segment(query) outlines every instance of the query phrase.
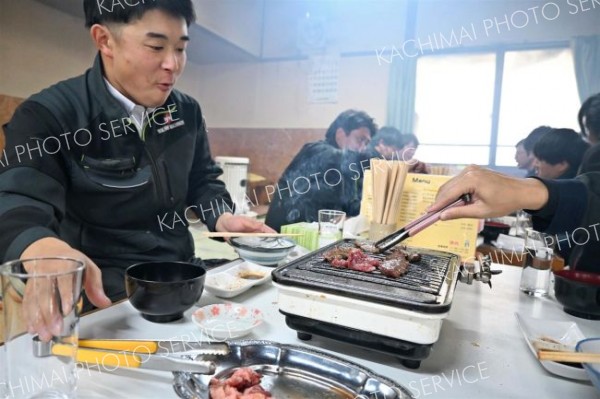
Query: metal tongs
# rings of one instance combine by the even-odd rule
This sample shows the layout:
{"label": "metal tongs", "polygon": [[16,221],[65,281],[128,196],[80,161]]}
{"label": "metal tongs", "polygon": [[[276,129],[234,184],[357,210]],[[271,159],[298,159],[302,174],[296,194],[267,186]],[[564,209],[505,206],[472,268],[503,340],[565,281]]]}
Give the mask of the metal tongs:
{"label": "metal tongs", "polygon": [[[206,374],[214,374],[216,366],[213,362],[195,359],[203,355],[227,355],[230,347],[225,343],[218,343],[186,341],[116,340],[79,340],[75,355],[77,362],[117,368],[121,367],[147,369],[166,371],[182,371]],[[34,356],[43,357],[52,355],[59,356],[72,356],[74,346],[67,343],[53,341],[41,342],[36,335],[33,339]]]}
{"label": "metal tongs", "polygon": [[383,252],[398,244],[404,240],[415,235],[439,220],[442,212],[453,207],[466,205],[471,202],[471,194],[464,194],[457,200],[438,211],[434,212],[429,212],[414,220],[403,227],[399,230],[381,239],[374,244],[375,248],[380,252]]}

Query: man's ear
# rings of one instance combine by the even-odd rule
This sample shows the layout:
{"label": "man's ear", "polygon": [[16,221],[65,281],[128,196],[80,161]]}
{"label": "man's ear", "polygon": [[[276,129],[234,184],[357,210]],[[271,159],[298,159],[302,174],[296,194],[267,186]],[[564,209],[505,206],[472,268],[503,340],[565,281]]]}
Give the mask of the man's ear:
{"label": "man's ear", "polygon": [[336,131],[335,137],[336,141],[337,144],[339,148],[344,149],[346,145],[346,133],[343,128],[339,127]]}
{"label": "man's ear", "polygon": [[561,174],[565,173],[569,168],[570,165],[569,164],[567,161],[562,161],[556,165]]}
{"label": "man's ear", "polygon": [[90,34],[94,43],[96,47],[104,56],[111,57],[113,56],[114,37],[112,33],[106,26],[98,24],[94,24],[90,29]]}

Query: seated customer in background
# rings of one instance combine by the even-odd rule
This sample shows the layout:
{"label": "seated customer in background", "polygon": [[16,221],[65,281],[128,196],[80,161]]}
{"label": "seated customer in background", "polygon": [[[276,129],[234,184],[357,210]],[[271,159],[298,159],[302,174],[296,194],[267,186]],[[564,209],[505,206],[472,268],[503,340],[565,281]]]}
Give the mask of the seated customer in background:
{"label": "seated customer in background", "polygon": [[414,156],[419,145],[420,144],[418,139],[415,135],[411,133],[401,135],[403,136],[404,144],[400,150],[401,154],[401,159],[409,164],[409,172],[414,173],[420,173],[425,174],[430,173],[429,167],[424,163],[414,158]]}
{"label": "seated customer in background", "polygon": [[382,158],[388,160],[397,160],[401,159],[401,151],[405,143],[403,136],[399,130],[390,126],[381,127],[369,144],[369,155],[373,158]]}
{"label": "seated customer in background", "polygon": [[[518,168],[526,170],[526,177],[536,176],[536,171],[534,163],[535,161],[533,150],[537,142],[548,132],[552,130],[552,128],[548,126],[539,126],[531,131],[526,138],[517,143],[516,148],[515,160],[517,160]],[[520,149],[522,146],[522,152]]]}
{"label": "seated customer in background", "polygon": [[532,153],[528,153],[525,149],[524,142],[525,144],[525,139],[521,139],[515,146],[515,156],[514,158],[517,163],[518,169],[526,170],[528,177],[532,170],[535,175],[535,170],[533,165],[534,163],[534,157]]}
{"label": "seated customer in background", "polygon": [[579,134],[571,129],[553,129],[544,135],[536,144],[533,150],[535,158],[535,166],[537,170],[537,176],[548,179],[567,179],[575,177],[585,153],[589,147],[589,144],[583,140]]}
{"label": "seated customer in background", "polygon": [[305,144],[283,173],[269,198],[270,204],[265,224],[279,231],[281,226],[298,222],[312,222],[318,220],[318,210],[323,209],[342,210],[349,217],[358,215],[361,202],[363,169],[368,167],[368,146],[377,129],[373,119],[363,111],[348,110],[343,112],[335,119],[326,132],[324,140]]}
{"label": "seated customer in background", "polygon": [[411,134],[403,134],[397,129],[393,127],[387,126],[381,128],[373,138],[369,147],[370,155],[373,158],[382,158],[388,160],[401,160],[407,162],[409,166],[409,172],[416,173],[429,173],[429,168],[423,163],[413,158],[419,142],[415,135]]}
{"label": "seated customer in background", "polygon": [[581,130],[582,136],[593,146],[585,153],[582,163],[580,167],[579,174],[594,171],[600,171],[600,92],[588,98],[582,105],[579,111],[578,120]]}

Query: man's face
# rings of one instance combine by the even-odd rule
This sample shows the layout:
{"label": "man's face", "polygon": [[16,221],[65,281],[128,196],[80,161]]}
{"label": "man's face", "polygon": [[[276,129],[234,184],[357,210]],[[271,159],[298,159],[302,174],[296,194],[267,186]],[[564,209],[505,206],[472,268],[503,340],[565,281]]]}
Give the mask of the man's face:
{"label": "man's face", "polygon": [[412,160],[414,156],[417,149],[417,145],[415,142],[411,142],[409,143],[403,147],[402,152],[402,160],[406,162]]}
{"label": "man's face", "polygon": [[187,26],[183,18],[176,18],[159,10],[152,10],[145,13],[142,18],[126,25],[118,26],[111,30],[113,41],[111,56],[105,66],[107,77],[113,86],[123,94],[137,104],[149,107],[156,107],[164,104],[172,90],[175,83],[185,67],[188,36]]}
{"label": "man's face", "polygon": [[371,138],[370,130],[366,127],[362,127],[357,129],[352,130],[349,134],[346,135],[343,129],[339,128],[336,134],[336,142],[340,148],[357,152],[364,152],[370,142]]}
{"label": "man's face", "polygon": [[533,160],[533,156],[529,154],[528,154],[523,145],[519,145],[516,147],[515,160],[517,163],[517,167],[520,169],[529,169],[531,165]]}
{"label": "man's face", "polygon": [[560,177],[568,168],[568,162],[561,162],[553,165],[542,160],[535,158],[534,163],[536,170],[536,176],[547,179],[555,179]]}
{"label": "man's face", "polygon": [[381,141],[374,148],[384,159],[389,160],[397,160],[401,159],[399,153],[400,155],[400,148],[393,146],[387,145]]}

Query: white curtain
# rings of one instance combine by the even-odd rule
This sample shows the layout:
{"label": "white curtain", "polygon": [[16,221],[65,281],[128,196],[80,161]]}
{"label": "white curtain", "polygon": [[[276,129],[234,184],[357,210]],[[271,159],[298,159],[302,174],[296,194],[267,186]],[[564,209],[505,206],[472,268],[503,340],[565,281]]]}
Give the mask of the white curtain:
{"label": "white curtain", "polygon": [[594,36],[585,36],[575,37],[572,41],[571,45],[574,57],[574,62],[578,91],[581,102],[585,101],[590,96],[600,92],[600,36],[596,35]]}
{"label": "white curtain", "polygon": [[417,66],[417,57],[404,57],[404,59],[394,59],[391,65],[387,105],[387,125],[398,128],[403,133],[413,133],[415,109],[416,80]]}

